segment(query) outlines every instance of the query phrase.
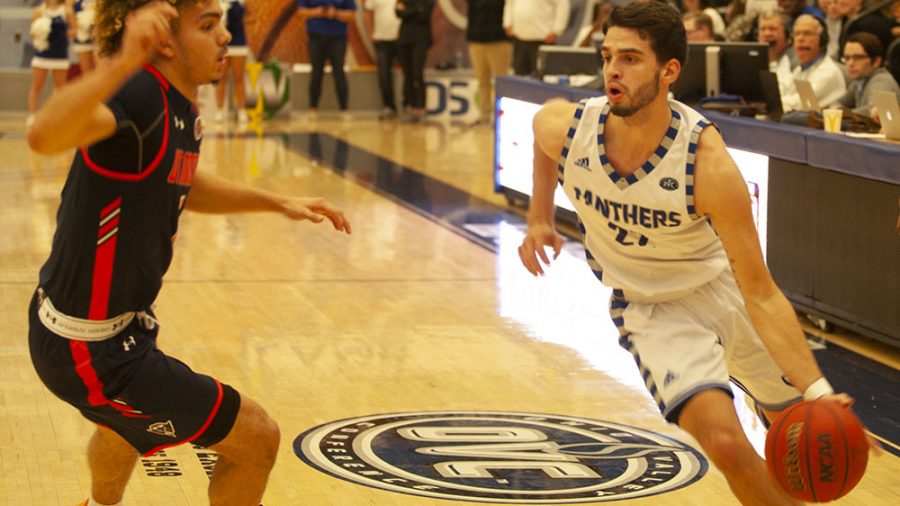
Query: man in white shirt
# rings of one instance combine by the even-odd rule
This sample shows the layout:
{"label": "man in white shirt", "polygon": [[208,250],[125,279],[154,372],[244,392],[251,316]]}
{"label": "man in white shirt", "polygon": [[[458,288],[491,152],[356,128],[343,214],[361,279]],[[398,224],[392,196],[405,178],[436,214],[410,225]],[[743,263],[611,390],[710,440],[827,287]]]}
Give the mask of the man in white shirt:
{"label": "man in white shirt", "polygon": [[786,91],[782,96],[782,103],[785,111],[799,110],[801,104],[798,92],[794,83],[796,79],[806,80],[810,82],[820,105],[827,106],[838,100],[846,92],[846,85],[843,74],[838,64],[825,53],[828,43],[828,36],[823,22],[814,16],[805,14],[798,17],[794,23],[793,38],[793,46],[799,64],[792,70],[792,77]]}
{"label": "man in white shirt", "polygon": [[788,15],[782,12],[771,10],[758,15],[757,22],[758,41],[768,45],[768,53],[769,69],[777,75],[780,94],[785,95],[788,90],[788,84],[793,82],[792,69],[797,63],[790,41],[790,19]]}
{"label": "man in white shirt", "polygon": [[536,71],[537,54],[539,46],[545,44],[554,44],[559,36],[565,29],[568,21],[569,11],[569,0],[507,0],[504,15],[503,25],[507,35],[513,38],[513,67],[515,75],[534,75]]}
{"label": "man in white shirt", "polygon": [[[389,119],[397,116],[397,109],[395,100],[393,76],[393,64],[397,57],[397,41],[400,25],[400,21],[395,12],[396,0],[362,0],[365,10],[364,17],[367,30],[375,48],[378,72],[378,81],[383,107],[378,119]],[[404,106],[408,105],[404,97]]]}

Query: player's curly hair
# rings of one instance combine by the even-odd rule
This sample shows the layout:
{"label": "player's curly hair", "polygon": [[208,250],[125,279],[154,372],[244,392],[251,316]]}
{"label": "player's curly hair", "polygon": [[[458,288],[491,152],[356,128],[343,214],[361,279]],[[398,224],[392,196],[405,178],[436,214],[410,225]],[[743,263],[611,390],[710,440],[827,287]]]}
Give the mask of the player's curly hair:
{"label": "player's curly hair", "polygon": [[[126,17],[132,12],[154,0],[97,0],[95,6],[95,20],[93,36],[100,56],[109,56],[117,52],[121,46]],[[190,1],[200,1],[198,0],[164,0],[177,8]]]}

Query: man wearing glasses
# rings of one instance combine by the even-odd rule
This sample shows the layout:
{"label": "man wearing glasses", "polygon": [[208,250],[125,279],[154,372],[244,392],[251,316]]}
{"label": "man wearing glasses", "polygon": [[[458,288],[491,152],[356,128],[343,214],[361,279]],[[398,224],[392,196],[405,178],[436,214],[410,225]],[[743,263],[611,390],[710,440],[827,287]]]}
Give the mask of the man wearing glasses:
{"label": "man wearing glasses", "polygon": [[852,109],[856,113],[877,119],[877,114],[873,114],[874,106],[874,96],[876,91],[889,91],[895,93],[900,101],[900,87],[889,71],[883,67],[884,48],[878,37],[867,32],[858,32],[849,36],[843,47],[843,55],[842,60],[846,67],[848,77],[852,80],[845,94],[838,99],[838,104]]}

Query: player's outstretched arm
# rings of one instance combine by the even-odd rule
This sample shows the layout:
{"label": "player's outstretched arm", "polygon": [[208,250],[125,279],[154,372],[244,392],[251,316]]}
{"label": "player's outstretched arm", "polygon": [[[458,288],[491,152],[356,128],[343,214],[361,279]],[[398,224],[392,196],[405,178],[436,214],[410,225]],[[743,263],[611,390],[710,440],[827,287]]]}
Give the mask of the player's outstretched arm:
{"label": "player's outstretched arm", "polygon": [[262,190],[228,180],[215,175],[199,171],[195,173],[190,192],[185,204],[186,209],[196,212],[216,214],[227,214],[245,212],[276,212],[296,221],[306,220],[316,223],[321,223],[327,218],[336,230],[351,234],[351,225],[343,212],[325,199],[318,197],[290,197]]}
{"label": "player's outstretched arm", "polygon": [[[754,326],[773,358],[794,386],[803,394],[814,383],[821,387],[823,375],[808,345],[793,308],[773,280],[764,262],[756,229],[752,216],[750,199],[746,184],[725,148],[724,140],[715,128],[706,128],[700,137],[696,159],[695,198],[697,213],[709,216],[726,250],[736,280],[743,296],[746,308]],[[831,394],[829,387],[822,395]]]}
{"label": "player's outstretched arm", "polygon": [[166,2],[151,2],[128,16],[120,50],[106,60],[100,72],[89,73],[75,82],[56,91],[37,114],[34,123],[28,132],[27,139],[30,147],[38,153],[51,153],[93,143],[115,133],[116,119],[104,103],[164,45],[169,43],[171,36],[170,21],[177,16],[177,10]]}
{"label": "player's outstretched arm", "polygon": [[533,187],[527,219],[528,226],[526,235],[518,250],[521,262],[532,275],[543,275],[542,263],[549,266],[550,260],[544,248],[550,246],[554,252],[554,260],[560,253],[563,242],[562,237],[556,232],[554,224],[554,194],[557,184],[557,159],[561,154],[566,133],[577,105],[563,101],[553,101],[546,104],[536,115],[533,122],[534,140]]}

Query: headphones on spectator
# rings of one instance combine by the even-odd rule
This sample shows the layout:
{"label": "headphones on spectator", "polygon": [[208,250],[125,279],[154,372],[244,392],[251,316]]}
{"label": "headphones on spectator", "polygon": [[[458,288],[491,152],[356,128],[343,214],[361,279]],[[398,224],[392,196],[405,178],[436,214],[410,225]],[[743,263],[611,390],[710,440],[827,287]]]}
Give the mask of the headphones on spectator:
{"label": "headphones on spectator", "polygon": [[819,46],[820,50],[825,51],[827,48],[830,38],[829,40],[828,28],[824,20],[818,16],[811,15],[818,23],[822,30],[820,34],[820,41]]}

